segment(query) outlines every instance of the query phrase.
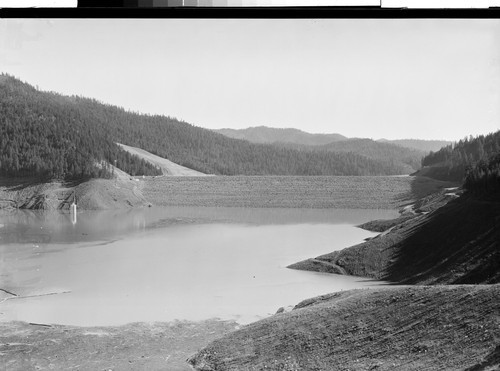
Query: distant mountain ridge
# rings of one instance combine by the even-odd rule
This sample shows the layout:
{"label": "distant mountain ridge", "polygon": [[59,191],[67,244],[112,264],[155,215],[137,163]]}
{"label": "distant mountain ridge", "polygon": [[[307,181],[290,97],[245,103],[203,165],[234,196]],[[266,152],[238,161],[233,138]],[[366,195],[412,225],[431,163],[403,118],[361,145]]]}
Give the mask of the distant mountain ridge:
{"label": "distant mountain ridge", "polygon": [[[245,140],[255,143],[283,143],[310,146],[319,146],[342,141],[364,140],[368,138],[350,138],[337,133],[319,134],[321,133],[311,133],[293,128],[274,128],[263,126],[256,126],[243,129],[232,129],[226,128],[213,130],[228,137]],[[384,139],[374,140],[380,143],[388,143],[407,148],[419,150],[425,152],[436,151],[452,143],[451,141],[437,140],[403,139],[392,140]]]}
{"label": "distant mountain ridge", "polygon": [[296,129],[291,128],[279,129],[260,126],[240,130],[232,129],[221,129],[216,131],[227,136],[244,140],[254,143],[268,143],[278,147],[305,151],[322,152],[353,153],[368,158],[379,161],[389,161],[405,169],[405,173],[412,173],[420,168],[421,160],[428,152],[413,147],[418,147],[418,140],[402,140],[394,142],[408,143],[408,146],[400,145],[391,141],[376,141],[366,138],[348,138],[339,134],[312,134]]}
{"label": "distant mountain ridge", "polygon": [[270,143],[279,142],[309,145],[322,145],[337,141],[345,140],[349,139],[342,135],[334,133],[332,134],[318,134],[308,133],[298,129],[292,128],[274,128],[263,126],[256,127],[251,127],[244,129],[232,129],[226,128],[213,130],[230,138],[247,140],[254,143]]}

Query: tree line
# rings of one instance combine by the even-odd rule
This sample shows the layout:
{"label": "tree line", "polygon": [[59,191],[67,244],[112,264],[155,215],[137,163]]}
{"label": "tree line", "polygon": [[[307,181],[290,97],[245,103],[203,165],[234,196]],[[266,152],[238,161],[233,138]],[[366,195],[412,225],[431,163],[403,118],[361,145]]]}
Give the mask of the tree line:
{"label": "tree line", "polygon": [[466,138],[456,143],[446,146],[435,152],[432,152],[422,159],[422,166],[429,167],[428,171],[428,175],[434,178],[442,180],[448,180],[463,181],[468,172],[476,168],[480,169],[484,169],[492,158],[500,152],[500,131],[486,135]]}
{"label": "tree line", "polygon": [[112,176],[111,164],[132,175],[159,175],[161,171],[149,163],[123,150],[116,142],[138,147],[179,164],[204,173],[223,175],[394,175],[408,173],[408,166],[392,159],[374,158],[349,151],[333,151],[327,148],[313,150],[279,147],[268,144],[257,144],[230,138],[206,129],[196,127],[173,117],[132,113],[121,108],[87,98],[40,91],[8,75],[1,75],[0,80],[0,174],[12,176],[43,176],[55,178],[108,177]]}
{"label": "tree line", "polygon": [[481,196],[486,195],[500,197],[500,153],[498,153],[487,161],[481,160],[473,167],[468,169],[466,175],[464,183],[464,188],[472,194]]}
{"label": "tree line", "polygon": [[107,179],[113,175],[113,167],[109,164],[115,164],[121,169],[132,175],[160,175],[161,171],[138,157],[130,154],[115,144],[111,136],[99,128],[99,123],[92,120],[81,112],[71,99],[56,94],[39,92],[34,88],[7,75],[2,75],[0,86],[0,175],[9,176],[35,176],[43,178],[69,179],[102,177]]}
{"label": "tree line", "polygon": [[274,143],[274,145],[288,148],[292,148],[304,150],[325,151],[340,153],[346,153],[351,152],[375,160],[379,163],[384,164],[389,168],[396,169],[401,174],[406,174],[414,172],[420,169],[422,159],[426,152],[415,149],[407,148],[394,144],[386,142],[380,142],[364,138],[360,139],[339,140],[325,145],[306,145],[291,143]]}

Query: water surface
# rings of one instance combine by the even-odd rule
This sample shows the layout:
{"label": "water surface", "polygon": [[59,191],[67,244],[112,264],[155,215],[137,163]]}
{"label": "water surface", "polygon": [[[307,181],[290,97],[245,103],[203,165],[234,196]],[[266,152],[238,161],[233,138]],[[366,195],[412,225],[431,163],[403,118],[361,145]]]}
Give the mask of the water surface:
{"label": "water surface", "polygon": [[0,303],[0,321],[19,320],[30,322],[67,324],[87,326],[100,325],[116,325],[139,321],[200,320],[210,318],[234,319],[241,323],[246,323],[268,316],[282,306],[293,305],[306,298],[330,292],[373,285],[378,283],[363,278],[290,270],[286,266],[297,261],[347,247],[376,234],[354,227],[369,220],[395,217],[398,212],[389,210],[272,209],[188,207],[173,207],[101,212],[80,212],[75,223],[68,213],[18,212],[0,213],[0,287],[23,297],[15,299],[5,293],[0,298],[11,298]]}

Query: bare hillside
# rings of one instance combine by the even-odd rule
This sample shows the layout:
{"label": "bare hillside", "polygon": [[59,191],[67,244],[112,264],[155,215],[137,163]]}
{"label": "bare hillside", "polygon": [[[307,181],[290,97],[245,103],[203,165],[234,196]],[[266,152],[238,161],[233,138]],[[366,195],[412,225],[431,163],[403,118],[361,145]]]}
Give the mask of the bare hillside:
{"label": "bare hillside", "polygon": [[303,301],[290,312],[278,314],[239,329],[213,342],[189,359],[195,370],[211,371],[248,370],[462,370],[498,370],[499,360],[498,331],[499,319],[499,285],[478,285],[474,286],[446,286],[381,288],[366,290],[354,290],[330,294]]}
{"label": "bare hillside", "polygon": [[169,160],[153,154],[149,152],[142,149],[117,143],[123,149],[132,154],[136,155],[161,169],[164,175],[177,176],[204,176],[208,174],[205,174],[188,168],[175,163]]}
{"label": "bare hillside", "polygon": [[365,224],[364,228],[384,232],[369,241],[341,250],[293,264],[289,268],[369,277],[401,284],[463,284],[498,283],[500,279],[499,265],[500,259],[499,243],[500,239],[500,231],[498,227],[500,211],[500,203],[476,198],[466,195],[459,197],[445,189],[439,193],[425,198],[413,205],[414,214],[406,210],[401,217],[393,221],[375,221]]}

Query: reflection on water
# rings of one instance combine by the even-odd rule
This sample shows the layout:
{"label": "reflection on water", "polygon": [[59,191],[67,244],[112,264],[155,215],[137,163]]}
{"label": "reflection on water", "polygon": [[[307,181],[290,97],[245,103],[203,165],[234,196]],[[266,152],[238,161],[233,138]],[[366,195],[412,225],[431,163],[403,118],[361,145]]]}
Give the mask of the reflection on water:
{"label": "reflection on water", "polygon": [[70,243],[101,240],[113,240],[131,234],[153,228],[160,228],[182,224],[204,224],[208,223],[273,225],[313,223],[344,224],[357,225],[370,220],[397,217],[398,213],[393,210],[329,209],[278,209],[269,208],[263,209],[251,208],[183,207],[170,207],[168,208],[153,208],[97,211],[79,210],[77,223],[69,211],[54,211],[50,212],[25,210],[0,211],[0,244],[17,243]]}
{"label": "reflection on water", "polygon": [[285,268],[288,264],[357,243],[374,234],[352,226],[373,219],[395,217],[397,212],[368,210],[196,208],[164,208],[97,212],[83,211],[78,213],[77,223],[73,225],[70,213],[52,213],[20,211],[0,214],[0,287],[23,296],[67,292],[71,293],[20,299],[9,299],[0,304],[0,320],[21,320],[33,322],[84,325],[105,325],[141,321],[166,321],[176,319],[198,320],[215,317],[240,320],[243,324],[268,315],[279,307],[295,304],[305,298],[338,290],[366,286],[374,283],[358,278],[289,270]]}

